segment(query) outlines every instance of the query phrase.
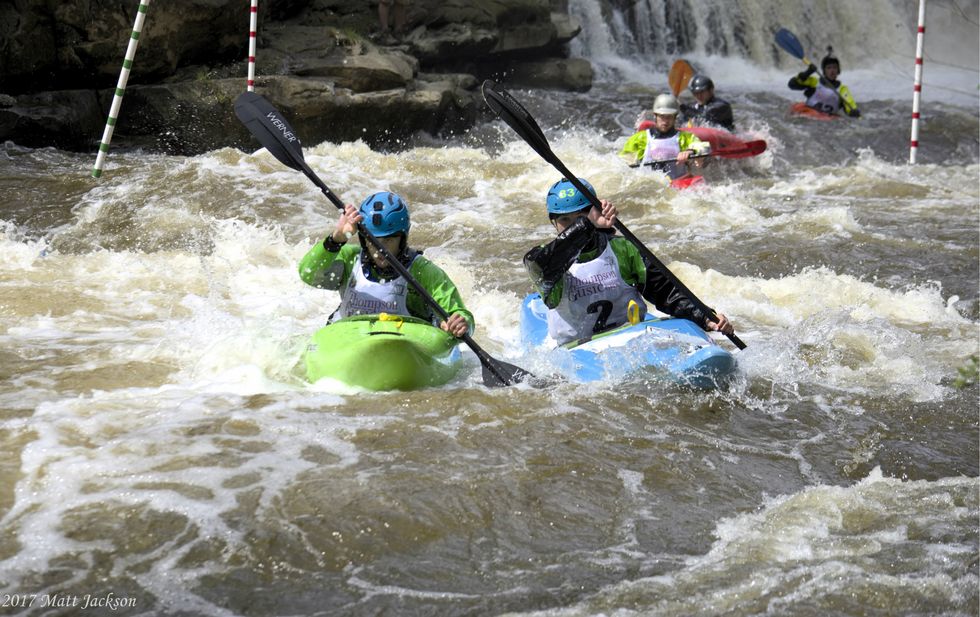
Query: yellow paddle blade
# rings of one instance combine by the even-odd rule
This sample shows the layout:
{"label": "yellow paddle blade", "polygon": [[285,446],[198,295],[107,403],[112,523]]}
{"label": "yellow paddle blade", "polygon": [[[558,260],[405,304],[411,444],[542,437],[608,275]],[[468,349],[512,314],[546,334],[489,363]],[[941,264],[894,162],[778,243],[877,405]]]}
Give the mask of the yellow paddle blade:
{"label": "yellow paddle blade", "polygon": [[692,66],[686,60],[678,59],[673,64],[668,75],[668,82],[672,93],[676,98],[687,87],[695,72]]}

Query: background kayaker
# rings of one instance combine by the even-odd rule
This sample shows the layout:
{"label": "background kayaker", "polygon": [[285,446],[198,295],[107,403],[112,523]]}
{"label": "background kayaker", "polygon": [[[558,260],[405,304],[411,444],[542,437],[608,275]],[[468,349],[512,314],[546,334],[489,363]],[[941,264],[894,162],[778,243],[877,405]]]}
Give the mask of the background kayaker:
{"label": "background kayaker", "polygon": [[311,286],[341,292],[341,303],[328,320],[332,322],[351,315],[384,313],[413,316],[436,324],[436,318],[432,310],[411,286],[387,262],[384,257],[358,233],[359,244],[346,242],[357,233],[357,223],[361,222],[409,272],[444,310],[450,316],[448,320],[439,322],[439,327],[457,337],[474,330],[474,316],[465,306],[455,285],[443,270],[408,245],[410,222],[408,206],[398,194],[384,191],[372,194],[357,208],[348,203],[338,220],[334,231],[308,251],[299,264],[300,279]]}
{"label": "background kayaker", "polygon": [[[662,312],[691,321],[705,329],[732,333],[734,328],[725,315],[718,313],[718,322],[712,321],[655,268],[646,266],[638,249],[612,229],[617,213],[616,207],[606,199],[601,201],[602,211],[592,207],[588,198],[577,190],[571,182],[563,178],[549,189],[546,200],[548,215],[559,235],[551,242],[531,249],[523,259],[533,284],[549,309],[547,317],[549,334],[558,345],[627,323],[630,302],[638,304],[640,320],[647,313],[647,306],[643,299],[649,300]],[[581,182],[595,195],[592,185],[580,177]]]}
{"label": "background kayaker", "polygon": [[850,117],[860,117],[861,113],[847,87],[837,80],[840,73],[840,64],[838,58],[834,56],[832,47],[828,46],[828,52],[821,62],[822,78],[814,74],[818,68],[812,63],[803,71],[791,78],[788,83],[789,88],[795,90],[802,90],[806,98],[806,106],[827,114],[836,114],[842,109]]}
{"label": "background kayaker", "polygon": [[727,101],[715,96],[715,89],[713,81],[707,76],[702,74],[697,74],[691,80],[688,88],[696,100],[695,104],[680,103],[681,119],[681,126],[691,122],[695,125],[709,124],[719,126],[731,132],[735,131],[732,107]]}
{"label": "background kayaker", "polygon": [[[650,128],[636,132],[629,138],[619,154],[630,162],[644,164],[654,162],[652,169],[665,172],[672,180],[689,174],[687,162],[691,154],[704,154],[710,150],[710,146],[691,133],[677,130],[675,126],[680,104],[672,94],[661,94],[655,98],[653,109],[655,123]],[[691,162],[694,166],[701,167],[703,158]]]}

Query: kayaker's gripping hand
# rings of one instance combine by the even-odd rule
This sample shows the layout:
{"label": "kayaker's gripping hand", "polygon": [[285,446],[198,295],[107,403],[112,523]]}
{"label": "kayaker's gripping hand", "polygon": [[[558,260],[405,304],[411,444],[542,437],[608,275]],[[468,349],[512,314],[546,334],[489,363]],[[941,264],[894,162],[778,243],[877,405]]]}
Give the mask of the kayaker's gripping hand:
{"label": "kayaker's gripping hand", "polygon": [[859,109],[855,108],[848,112],[849,117],[857,118],[861,117],[861,113]]}
{"label": "kayaker's gripping hand", "polygon": [[347,204],[337,223],[336,227],[331,237],[336,244],[343,244],[357,232],[357,224],[364,219],[360,214],[355,206]]}
{"label": "kayaker's gripping hand", "polygon": [[804,80],[817,71],[817,67],[812,63],[810,63],[807,68],[799,74],[800,80]]}
{"label": "kayaker's gripping hand", "polygon": [[707,329],[713,331],[718,331],[726,335],[730,335],[734,333],[734,327],[728,319],[726,315],[716,312],[717,321],[713,321],[709,317],[706,322]]}
{"label": "kayaker's gripping hand", "polygon": [[440,328],[457,338],[461,337],[466,334],[469,328],[467,321],[460,313],[454,313],[445,321],[441,322]]}
{"label": "kayaker's gripping hand", "polygon": [[683,164],[687,162],[689,158],[694,152],[691,150],[684,150],[679,152],[676,158],[677,164]]}
{"label": "kayaker's gripping hand", "polygon": [[612,203],[607,200],[601,200],[601,210],[594,207],[589,210],[588,218],[597,229],[607,229],[613,227],[618,213],[617,209]]}

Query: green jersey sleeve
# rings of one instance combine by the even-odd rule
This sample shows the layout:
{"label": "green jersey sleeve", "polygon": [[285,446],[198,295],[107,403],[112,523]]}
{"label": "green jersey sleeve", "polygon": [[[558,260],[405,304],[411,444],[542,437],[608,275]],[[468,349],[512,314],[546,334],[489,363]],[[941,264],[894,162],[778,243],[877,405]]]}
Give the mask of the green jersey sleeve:
{"label": "green jersey sleeve", "polygon": [[685,131],[679,131],[678,142],[679,149],[682,151],[691,150],[698,154],[702,154],[711,149],[708,143],[701,140],[693,133]]}
{"label": "green jersey sleeve", "polygon": [[299,276],[306,284],[323,289],[334,290],[341,290],[349,279],[353,265],[361,249],[358,245],[346,244],[337,252],[327,251],[322,242],[313,246],[299,262]]}
{"label": "green jersey sleeve", "polygon": [[[468,323],[471,336],[475,330],[475,322],[472,313],[465,307],[458,289],[446,273],[439,267],[425,257],[420,255],[412,262],[410,273],[448,315],[460,313]],[[429,320],[433,319],[434,312],[414,289],[410,287],[407,300],[409,312],[418,317]]]}
{"label": "green jersey sleeve", "polygon": [[646,268],[639,250],[628,240],[622,237],[615,237],[610,240],[610,245],[619,263],[619,267],[620,273],[624,281],[629,285],[642,287],[646,281]]}
{"label": "green jersey sleeve", "polygon": [[619,153],[619,156],[631,163],[639,163],[643,158],[647,146],[648,132],[644,130],[635,133],[629,138]]}

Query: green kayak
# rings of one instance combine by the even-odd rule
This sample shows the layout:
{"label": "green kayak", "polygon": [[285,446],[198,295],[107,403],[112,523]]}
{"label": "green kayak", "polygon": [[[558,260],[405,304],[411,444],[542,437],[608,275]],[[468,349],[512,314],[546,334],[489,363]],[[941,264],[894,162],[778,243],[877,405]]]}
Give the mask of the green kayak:
{"label": "green kayak", "polygon": [[410,390],[441,385],[453,378],[462,362],[457,339],[424,321],[411,317],[382,314],[352,316],[327,325],[314,334],[305,354],[307,379],[312,383],[322,379],[329,378],[347,385],[373,391]]}

